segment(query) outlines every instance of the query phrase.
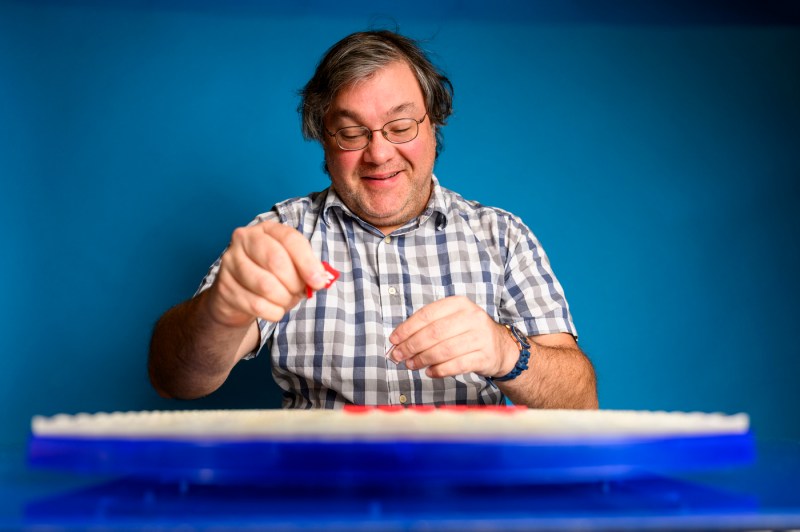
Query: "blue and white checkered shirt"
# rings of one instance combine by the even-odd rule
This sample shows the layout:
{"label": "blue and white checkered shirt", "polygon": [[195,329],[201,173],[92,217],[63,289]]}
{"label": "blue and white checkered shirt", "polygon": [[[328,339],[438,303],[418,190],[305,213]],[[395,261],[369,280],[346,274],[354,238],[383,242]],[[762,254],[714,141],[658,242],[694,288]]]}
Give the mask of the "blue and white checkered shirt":
{"label": "blue and white checkered shirt", "polygon": [[[433,194],[424,213],[387,236],[354,215],[332,189],[282,202],[252,221],[276,220],[295,228],[308,238],[316,255],[341,272],[340,278],[327,290],[322,290],[287,313],[279,323],[259,321],[262,347],[269,343],[274,379],[284,392],[284,408],[333,408],[349,403],[372,405],[401,404],[499,404],[504,396],[489,380],[474,373],[445,378],[429,378],[423,371],[412,371],[385,358],[390,333],[414,312],[430,302],[453,295],[466,295],[500,323],[514,324],[528,335],[564,332],[577,334],[561,287],[538,240],[519,218],[501,209],[483,206],[440,186],[435,176]],[[197,293],[211,286],[220,266],[216,261]]]}

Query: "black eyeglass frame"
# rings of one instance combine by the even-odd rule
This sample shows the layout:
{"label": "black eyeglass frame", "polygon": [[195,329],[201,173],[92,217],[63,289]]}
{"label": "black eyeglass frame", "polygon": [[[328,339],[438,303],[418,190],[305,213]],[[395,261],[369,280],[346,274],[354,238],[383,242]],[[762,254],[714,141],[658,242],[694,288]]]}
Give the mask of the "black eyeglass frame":
{"label": "black eyeglass frame", "polygon": [[[393,144],[404,144],[413,141],[418,137],[419,131],[419,126],[428,116],[427,111],[420,120],[409,117],[400,118],[392,120],[386,123],[380,129],[371,130],[364,126],[349,126],[339,129],[334,132],[327,131],[327,128],[323,128],[328,135],[335,138],[337,146],[344,151],[359,151],[367,148],[372,140],[374,132],[380,131],[383,137],[389,142]],[[417,125],[417,130],[415,135],[410,139],[398,142],[393,141],[388,138],[386,127],[391,124],[403,120],[413,120]],[[362,148],[345,148],[340,144],[338,134],[347,129],[359,129],[367,131],[367,142]]]}

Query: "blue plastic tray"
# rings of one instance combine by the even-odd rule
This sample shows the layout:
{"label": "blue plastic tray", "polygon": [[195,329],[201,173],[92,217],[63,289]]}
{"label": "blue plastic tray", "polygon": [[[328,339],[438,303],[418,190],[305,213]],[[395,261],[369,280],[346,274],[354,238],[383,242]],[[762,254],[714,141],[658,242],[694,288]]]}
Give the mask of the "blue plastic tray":
{"label": "blue plastic tray", "polygon": [[29,464],[33,467],[87,474],[133,477],[163,481],[185,481],[197,484],[326,484],[346,485],[381,484],[387,481],[423,480],[427,483],[473,485],[571,483],[643,477],[655,474],[669,474],[744,465],[754,460],[755,448],[752,433],[702,436],[543,440],[462,442],[442,441],[295,441],[256,440],[238,441],[205,439],[177,440],[157,440],[32,437],[29,443]]}

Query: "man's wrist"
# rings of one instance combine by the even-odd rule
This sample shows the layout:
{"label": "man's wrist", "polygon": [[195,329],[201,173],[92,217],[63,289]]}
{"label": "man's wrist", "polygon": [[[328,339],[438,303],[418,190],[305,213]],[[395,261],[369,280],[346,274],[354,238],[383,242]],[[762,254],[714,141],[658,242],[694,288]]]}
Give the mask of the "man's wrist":
{"label": "man's wrist", "polygon": [[503,325],[513,341],[518,352],[518,357],[513,368],[509,372],[497,377],[493,377],[492,380],[501,382],[508,381],[515,379],[524,371],[528,369],[531,345],[529,341],[521,331],[512,325]]}
{"label": "man's wrist", "polygon": [[201,320],[215,328],[221,328],[226,330],[246,329],[259,318],[229,309],[227,312],[219,308],[219,297],[217,293],[218,289],[215,284],[197,295],[191,300],[195,306],[195,310]]}

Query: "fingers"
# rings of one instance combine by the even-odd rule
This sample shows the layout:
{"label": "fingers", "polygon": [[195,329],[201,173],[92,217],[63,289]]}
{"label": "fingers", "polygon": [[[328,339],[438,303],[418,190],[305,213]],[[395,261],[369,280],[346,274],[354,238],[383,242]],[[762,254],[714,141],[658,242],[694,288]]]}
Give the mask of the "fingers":
{"label": "fingers", "polygon": [[212,289],[214,293],[212,300],[216,317],[225,323],[239,325],[258,317],[271,321],[278,321],[304,297],[307,286],[317,289],[324,287],[328,278],[320,260],[315,256],[309,242],[296,229],[271,221],[234,230],[229,247],[223,256],[217,278]]}
{"label": "fingers", "polygon": [[[474,334],[470,332],[465,332],[446,339],[439,342],[412,352],[416,353],[405,360],[406,366],[410,369],[414,370],[442,364],[456,360],[469,354],[478,351],[480,347],[475,340]],[[408,356],[408,354],[401,350],[401,352],[404,356]]]}
{"label": "fingers", "polygon": [[426,375],[433,377],[442,377],[474,372],[487,376],[494,374],[502,360],[497,346],[496,337],[499,326],[479,307],[467,298],[455,296],[447,298],[428,305],[418,311],[396,329],[390,337],[390,341],[395,346],[391,354],[392,360],[399,362],[404,361],[408,369],[414,370],[426,368]]}
{"label": "fingers", "polygon": [[259,266],[245,256],[240,256],[231,255],[228,268],[221,267],[219,275],[219,286],[229,286],[229,297],[231,305],[240,307],[251,315],[272,321],[279,320],[287,310],[297,304],[300,298],[299,294],[290,290],[274,273]]}
{"label": "fingers", "polygon": [[426,374],[431,377],[441,377],[458,375],[471,372],[484,374],[487,368],[492,367],[494,359],[494,350],[486,349],[481,337],[484,331],[471,330],[446,339],[418,352],[413,356],[405,360],[406,368],[413,370],[421,370],[426,368]]}
{"label": "fingers", "polygon": [[485,362],[485,354],[480,351],[472,351],[438,364],[428,366],[425,370],[427,376],[433,378],[441,378],[465,374],[474,371],[473,368],[482,366]]}
{"label": "fingers", "polygon": [[392,354],[396,360],[406,360],[414,356],[418,356],[425,352],[430,357],[426,360],[429,364],[434,361],[429,358],[434,355],[443,356],[457,346],[461,336],[470,333],[467,314],[457,308],[446,308],[432,309],[430,312],[418,315],[424,308],[411,316],[407,321],[400,325],[390,337],[392,344],[396,346]]}
{"label": "fingers", "polygon": [[315,256],[308,240],[295,229],[275,222],[264,222],[255,226],[237,229],[232,240],[232,249],[238,241],[247,256],[260,267],[274,274],[277,278],[290,292],[303,294],[306,284],[317,290],[325,285],[327,277],[320,259]]}
{"label": "fingers", "polygon": [[257,317],[270,321],[277,321],[281,319],[288,308],[292,308],[300,299],[296,296],[282,303],[276,303],[269,299],[247,289],[234,279],[228,270],[221,269],[215,283],[209,291],[209,296],[212,302],[212,308],[217,321],[226,325],[239,326],[250,323]]}
{"label": "fingers", "polygon": [[396,328],[389,338],[390,342],[394,345],[398,345],[405,342],[414,335],[426,327],[446,317],[458,312],[466,304],[471,302],[467,298],[455,296],[442,299],[424,306]]}

